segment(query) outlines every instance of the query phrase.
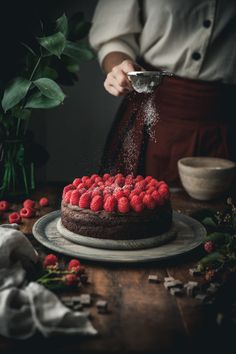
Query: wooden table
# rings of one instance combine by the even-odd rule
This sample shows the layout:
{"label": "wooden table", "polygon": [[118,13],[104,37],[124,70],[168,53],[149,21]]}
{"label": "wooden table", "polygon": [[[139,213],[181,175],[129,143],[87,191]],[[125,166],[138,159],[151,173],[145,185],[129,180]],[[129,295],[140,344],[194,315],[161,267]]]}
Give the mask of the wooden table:
{"label": "wooden table", "polygon": [[[216,327],[214,316],[196,300],[185,296],[177,298],[169,294],[162,284],[150,284],[147,279],[149,274],[157,273],[162,279],[166,276],[172,276],[185,282],[193,279],[189,274],[189,268],[195,265],[200,256],[201,250],[187,257],[171,263],[150,263],[138,265],[118,265],[84,262],[89,278],[89,284],[84,286],[83,292],[92,294],[93,304],[98,299],[104,299],[108,301],[110,310],[108,314],[98,314],[94,304],[91,308],[92,322],[99,332],[98,336],[93,338],[63,337],[46,339],[38,335],[26,341],[11,340],[4,338],[0,338],[0,353],[42,351],[46,348],[54,352],[67,353],[157,353],[196,352],[205,348],[207,344],[215,344],[218,349],[221,344],[220,339],[220,333]],[[184,192],[180,191],[172,195],[173,208],[187,214],[191,213],[205,207],[217,208],[222,207],[222,201],[218,203],[204,203],[192,200]],[[42,196],[48,196],[50,201],[50,207],[44,208],[38,217],[52,210],[59,208],[61,196],[62,185],[49,184],[39,188],[32,197],[36,200]],[[25,220],[21,228],[38,251],[41,258],[51,252],[36,241],[32,235],[32,226],[36,219]],[[68,261],[67,257],[59,255],[61,261]]]}

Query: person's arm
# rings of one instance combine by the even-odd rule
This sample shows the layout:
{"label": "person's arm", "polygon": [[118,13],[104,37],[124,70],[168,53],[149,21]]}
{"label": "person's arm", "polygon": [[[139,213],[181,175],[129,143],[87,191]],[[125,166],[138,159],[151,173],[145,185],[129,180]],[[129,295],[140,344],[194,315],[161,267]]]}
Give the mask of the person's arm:
{"label": "person's arm", "polygon": [[105,89],[111,94],[115,96],[120,96],[124,95],[129,92],[132,88],[127,76],[128,72],[142,69],[133,61],[133,59],[126,54],[121,52],[111,52],[105,57],[102,63],[102,67],[104,71],[107,75],[104,84]]}
{"label": "person's arm", "polygon": [[113,95],[117,96],[125,94],[131,87],[126,74],[129,71],[134,71],[136,66],[135,62],[136,58],[139,54],[139,46],[137,40],[137,36],[141,31],[141,25],[139,21],[139,8],[137,0],[131,0],[127,1],[119,0],[100,0],[97,5],[93,19],[93,24],[89,35],[90,45],[97,53],[100,64],[107,76],[104,85],[106,90]]}

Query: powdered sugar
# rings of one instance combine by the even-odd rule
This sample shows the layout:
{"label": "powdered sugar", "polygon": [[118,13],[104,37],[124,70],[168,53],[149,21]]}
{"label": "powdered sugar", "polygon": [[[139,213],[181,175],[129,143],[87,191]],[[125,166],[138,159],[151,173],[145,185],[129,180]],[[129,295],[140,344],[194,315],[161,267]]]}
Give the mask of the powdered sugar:
{"label": "powdered sugar", "polygon": [[[140,147],[140,139],[142,139],[142,143],[144,143],[144,137],[147,136],[150,141],[157,142],[156,131],[156,125],[160,119],[159,114],[156,103],[156,96],[154,92],[150,94],[137,94],[142,102],[134,105],[134,111],[136,118],[139,122],[139,124],[134,124],[128,131],[125,136],[123,143],[123,151],[122,155],[125,166],[128,173],[133,173],[134,169],[138,162],[137,160],[140,158],[140,149],[142,149],[142,144]],[[141,136],[140,138],[136,138],[139,133]]]}
{"label": "powdered sugar", "polygon": [[155,133],[155,127],[159,120],[159,113],[155,104],[154,100],[155,98],[153,94],[149,94],[146,101],[144,103],[143,108],[144,116],[144,120],[145,128],[148,134],[150,139],[155,142],[157,142],[156,136]]}
{"label": "powdered sugar", "polygon": [[127,134],[124,140],[123,145],[123,157],[124,163],[126,167],[127,173],[133,173],[133,166],[135,165],[137,152],[137,147],[135,143],[134,136],[135,133],[132,128]]}

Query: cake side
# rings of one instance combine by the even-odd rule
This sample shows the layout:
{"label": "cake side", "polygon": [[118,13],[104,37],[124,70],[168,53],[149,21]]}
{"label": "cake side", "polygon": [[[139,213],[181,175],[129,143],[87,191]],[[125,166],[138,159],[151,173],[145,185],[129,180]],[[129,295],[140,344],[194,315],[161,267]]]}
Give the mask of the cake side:
{"label": "cake side", "polygon": [[61,210],[61,220],[64,227],[73,232],[81,235],[104,239],[139,239],[158,235],[168,231],[172,223],[172,210],[170,202],[169,202],[155,210],[146,210],[137,215],[136,213],[131,211],[129,214],[124,214],[115,212],[109,213],[103,211],[92,212],[91,210],[78,208],[62,201]]}

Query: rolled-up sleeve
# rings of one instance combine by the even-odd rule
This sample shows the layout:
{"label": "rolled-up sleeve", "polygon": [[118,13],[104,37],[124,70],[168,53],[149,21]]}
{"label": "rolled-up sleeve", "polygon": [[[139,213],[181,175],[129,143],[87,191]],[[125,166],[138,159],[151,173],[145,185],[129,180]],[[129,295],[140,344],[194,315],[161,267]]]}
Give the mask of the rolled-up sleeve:
{"label": "rolled-up sleeve", "polygon": [[141,32],[141,25],[139,19],[139,8],[137,0],[100,0],[98,3],[94,14],[92,26],[89,35],[89,41],[91,46],[98,55],[99,62],[102,64],[104,57],[108,54],[115,51],[124,53],[128,55],[134,60],[139,54],[139,47],[137,39],[137,35]]}

